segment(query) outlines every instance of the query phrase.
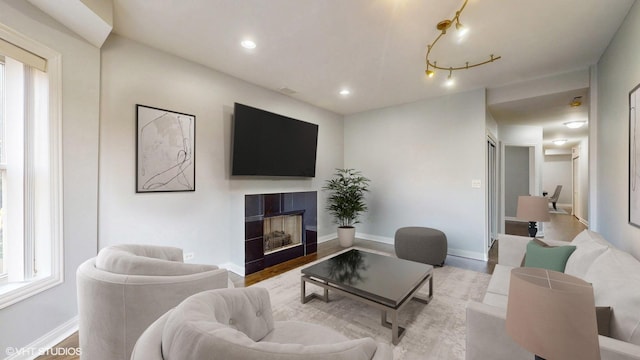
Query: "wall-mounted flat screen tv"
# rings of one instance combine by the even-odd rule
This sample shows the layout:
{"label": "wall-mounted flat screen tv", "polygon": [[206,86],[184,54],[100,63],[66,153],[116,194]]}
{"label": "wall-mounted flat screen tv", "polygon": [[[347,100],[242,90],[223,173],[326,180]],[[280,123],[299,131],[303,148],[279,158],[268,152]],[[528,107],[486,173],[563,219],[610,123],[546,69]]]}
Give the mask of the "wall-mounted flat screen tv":
{"label": "wall-mounted flat screen tv", "polygon": [[243,176],[274,176],[315,177],[318,125],[298,120],[241,104],[235,102],[233,122],[233,140],[232,175]]}

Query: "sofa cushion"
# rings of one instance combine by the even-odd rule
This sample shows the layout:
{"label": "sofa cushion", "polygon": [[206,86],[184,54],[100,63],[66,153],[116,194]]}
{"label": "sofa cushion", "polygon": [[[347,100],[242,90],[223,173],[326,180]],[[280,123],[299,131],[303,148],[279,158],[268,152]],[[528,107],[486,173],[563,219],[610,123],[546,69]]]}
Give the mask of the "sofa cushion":
{"label": "sofa cushion", "polygon": [[640,290],[640,262],[629,254],[614,248],[610,248],[597,258],[589,269],[584,279],[593,284],[596,306],[611,306],[613,310],[611,321],[611,337],[627,342],[640,345]]}
{"label": "sofa cushion", "polygon": [[504,265],[496,264],[488,286],[487,288],[487,292],[504,295],[507,296],[509,291],[510,277],[511,271],[514,267]]}
{"label": "sofa cushion", "polygon": [[507,305],[508,293],[510,281],[510,274],[513,267],[499,264],[496,264],[488,286],[483,299],[483,303],[489,305],[506,309]]}
{"label": "sofa cushion", "polygon": [[567,260],[571,254],[575,251],[576,247],[574,246],[568,246],[550,247],[538,240],[539,241],[532,240],[527,245],[525,261],[525,267],[542,268],[560,272],[564,272]]}
{"label": "sofa cushion", "polygon": [[217,265],[186,264],[182,262],[182,259],[177,260],[175,254],[170,255],[160,247],[153,247],[149,246],[147,250],[143,250],[143,246],[113,246],[102,249],[98,254],[96,261],[96,268],[112,273],[127,275],[160,276],[174,276],[194,274],[218,269]]}
{"label": "sofa cushion", "polygon": [[585,229],[574,238],[570,243],[580,243],[590,241],[595,242],[601,245],[608,247],[615,247],[609,242],[599,233],[591,230]]}
{"label": "sofa cushion", "polygon": [[603,254],[608,249],[610,245],[600,234],[588,230],[584,230],[574,238],[570,245],[576,246],[576,250],[568,259],[565,269],[565,273],[584,279],[589,268],[597,258]]}
{"label": "sofa cushion", "polygon": [[508,295],[496,294],[497,293],[486,292],[483,301],[484,304],[504,309],[506,310],[507,309],[508,301]]}

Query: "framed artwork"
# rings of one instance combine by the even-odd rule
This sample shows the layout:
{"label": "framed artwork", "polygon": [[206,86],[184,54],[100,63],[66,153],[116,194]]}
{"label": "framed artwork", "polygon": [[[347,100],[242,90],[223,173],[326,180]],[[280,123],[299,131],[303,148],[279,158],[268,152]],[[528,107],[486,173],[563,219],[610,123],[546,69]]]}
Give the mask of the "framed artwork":
{"label": "framed artwork", "polygon": [[195,191],[195,116],[187,114],[151,107],[137,104],[136,111],[137,136],[136,141],[136,193],[158,192]]}
{"label": "framed artwork", "polygon": [[640,84],[629,92],[629,224],[640,227],[640,130],[638,122],[640,121],[640,112],[637,108],[640,104]]}

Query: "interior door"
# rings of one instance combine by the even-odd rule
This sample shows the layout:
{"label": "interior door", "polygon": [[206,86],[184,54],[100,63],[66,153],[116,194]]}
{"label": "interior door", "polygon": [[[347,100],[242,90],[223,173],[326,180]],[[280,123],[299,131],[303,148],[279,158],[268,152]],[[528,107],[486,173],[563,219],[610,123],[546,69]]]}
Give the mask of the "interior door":
{"label": "interior door", "polygon": [[488,199],[487,204],[488,224],[487,228],[488,230],[487,239],[489,239],[488,244],[488,249],[492,246],[494,241],[497,239],[498,227],[498,191],[497,172],[498,166],[497,149],[496,144],[490,137],[487,142],[487,182],[486,180]]}
{"label": "interior door", "polygon": [[577,209],[579,209],[580,203],[579,205],[580,200],[579,191],[579,157],[575,155],[572,159],[572,188],[573,186],[572,193],[572,215],[577,217],[578,213]]}

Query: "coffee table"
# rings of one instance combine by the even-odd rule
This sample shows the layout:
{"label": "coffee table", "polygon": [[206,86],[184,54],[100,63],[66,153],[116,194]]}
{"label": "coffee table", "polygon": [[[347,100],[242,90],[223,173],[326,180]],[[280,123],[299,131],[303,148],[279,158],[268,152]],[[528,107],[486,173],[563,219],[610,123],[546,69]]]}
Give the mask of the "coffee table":
{"label": "coffee table", "polygon": [[[410,300],[416,300],[426,304],[433,298],[433,266],[389,256],[381,255],[360,250],[352,249],[306,268],[302,269],[301,284],[301,300],[303,304],[316,297],[328,303],[329,299],[329,290],[374,307],[381,310],[381,323],[392,330],[392,344],[397,345],[405,332],[405,328],[398,326],[398,313]],[[321,296],[314,292],[307,296],[305,286],[307,282],[323,288],[325,293]],[[418,291],[428,280],[429,286],[429,292],[428,297],[418,296]],[[392,321],[388,322],[388,313]]]}

